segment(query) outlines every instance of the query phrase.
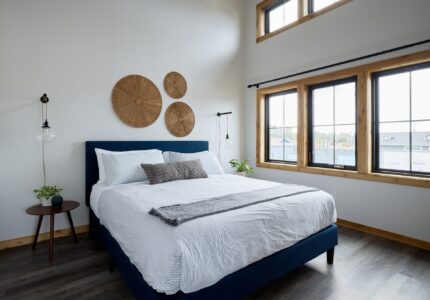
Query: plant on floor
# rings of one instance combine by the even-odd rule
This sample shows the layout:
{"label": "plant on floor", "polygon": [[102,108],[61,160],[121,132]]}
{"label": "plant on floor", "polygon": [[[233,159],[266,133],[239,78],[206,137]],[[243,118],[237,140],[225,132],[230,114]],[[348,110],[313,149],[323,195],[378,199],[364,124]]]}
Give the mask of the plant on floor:
{"label": "plant on floor", "polygon": [[55,186],[42,186],[42,187],[38,189],[34,189],[34,191],[33,191],[36,195],[37,199],[42,200],[47,200],[56,195],[60,193],[63,189],[59,188],[58,188]]}
{"label": "plant on floor", "polygon": [[248,160],[242,160],[242,161],[235,159],[233,159],[229,161],[229,162],[232,168],[234,168],[237,173],[242,174],[246,174],[246,176],[247,176],[253,173],[254,171],[252,167],[248,164]]}

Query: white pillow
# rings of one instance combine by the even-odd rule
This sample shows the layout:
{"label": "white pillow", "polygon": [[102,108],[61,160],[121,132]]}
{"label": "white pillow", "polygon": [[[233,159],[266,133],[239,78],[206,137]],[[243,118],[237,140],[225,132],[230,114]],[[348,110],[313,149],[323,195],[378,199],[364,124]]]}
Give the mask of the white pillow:
{"label": "white pillow", "polygon": [[166,162],[176,162],[192,160],[200,159],[203,167],[207,174],[224,174],[224,171],[215,155],[211,152],[207,151],[198,152],[194,153],[189,153],[169,152],[163,152],[163,156]]}
{"label": "white pillow", "polygon": [[114,185],[147,180],[147,177],[140,164],[153,164],[164,163],[162,152],[154,149],[154,150],[131,151],[120,154],[109,152],[104,152],[100,153],[104,171],[104,175],[103,184],[108,185]]}
{"label": "white pillow", "polygon": [[97,159],[99,172],[99,179],[98,183],[103,183],[103,182],[105,179],[105,171],[103,163],[101,156],[102,153],[108,153],[114,155],[121,155],[133,153],[138,153],[144,151],[149,151],[147,150],[143,150],[123,151],[110,151],[98,148],[95,148],[95,151]]}
{"label": "white pillow", "polygon": [[169,159],[169,153],[173,153],[175,152],[166,151],[164,152],[163,153],[163,158],[165,162],[165,163],[169,163],[170,162]]}

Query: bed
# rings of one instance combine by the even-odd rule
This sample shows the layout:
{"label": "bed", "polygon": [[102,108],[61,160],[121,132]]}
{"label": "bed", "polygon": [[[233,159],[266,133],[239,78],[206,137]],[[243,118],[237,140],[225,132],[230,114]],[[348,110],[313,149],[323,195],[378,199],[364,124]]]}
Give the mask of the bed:
{"label": "bed", "polygon": [[[145,219],[141,223],[135,222],[125,226],[126,220],[133,221],[137,219],[136,210],[121,202],[122,197],[131,203],[138,203],[135,197],[145,197],[152,187],[143,183],[128,184],[103,191],[103,200],[98,208],[97,198],[90,194],[98,178],[97,160],[94,149],[98,148],[114,151],[156,149],[188,153],[208,150],[208,141],[88,141],[86,145],[86,203],[90,208],[90,229],[92,234],[101,240],[116,268],[122,275],[137,299],[240,299],[321,254],[327,252],[327,263],[333,263],[334,248],[337,244],[337,227],[333,223],[333,215],[317,224],[298,226],[304,232],[285,233],[281,239],[289,240],[286,248],[276,243],[280,237],[252,245],[253,232],[265,227],[270,228],[270,218],[265,219],[262,224],[249,220],[249,216],[259,214],[273,204],[255,205],[247,208],[247,215],[241,217],[238,210],[212,216],[208,222],[217,230],[209,239],[220,235],[220,244],[227,239],[230,244],[236,241],[243,254],[230,261],[226,261],[220,270],[211,262],[219,257],[228,257],[228,247],[221,245],[218,250],[223,256],[218,255],[211,259],[211,251],[200,251],[206,255],[199,262],[198,255],[190,255],[187,261],[185,253],[193,252],[193,247],[205,233],[204,224],[197,220],[181,225],[173,230],[157,223],[153,216],[140,213]],[[235,182],[229,188],[236,192],[250,185],[266,187],[273,183],[242,178],[232,175],[218,175],[205,179],[183,182],[183,185],[176,182],[165,184],[159,193],[159,199],[168,198],[174,191],[179,199],[182,194],[191,197],[199,197],[198,193],[190,194],[190,190],[200,190],[208,183],[215,188],[207,189],[206,193],[214,193],[224,186],[228,189],[225,182]],[[166,254],[153,255],[157,238],[146,245],[141,240],[148,241],[148,237],[129,239],[124,237],[142,234],[146,231],[135,229],[152,221],[156,230],[168,237],[163,240],[171,241],[176,236],[181,242],[179,260],[175,261],[178,251],[168,250],[175,247],[167,245],[158,245]],[[295,223],[299,224],[305,218],[298,211],[288,218],[290,223],[296,217]],[[157,281],[156,272],[164,268],[165,279]],[[231,228],[242,224],[240,235],[235,236]],[[325,226],[320,230],[309,235],[306,230],[315,230],[316,226]],[[302,195],[302,201],[311,201],[311,195]],[[140,256],[133,255],[138,249],[143,249]],[[258,227],[248,230],[246,228],[254,225]],[[322,192],[319,197],[328,197]],[[172,256],[172,262],[166,263]],[[182,269],[178,273],[178,264]],[[279,222],[284,221],[278,216]],[[142,212],[148,207],[142,207]]]}

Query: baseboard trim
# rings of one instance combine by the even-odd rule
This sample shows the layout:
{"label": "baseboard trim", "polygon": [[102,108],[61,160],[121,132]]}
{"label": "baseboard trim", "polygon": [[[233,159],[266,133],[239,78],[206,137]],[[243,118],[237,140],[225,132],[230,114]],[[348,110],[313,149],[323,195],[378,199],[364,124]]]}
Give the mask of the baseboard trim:
{"label": "baseboard trim", "polygon": [[430,250],[430,242],[406,236],[376,228],[361,224],[346,220],[338,218],[336,223],[341,226],[342,226],[359,231],[367,233],[387,239],[399,242],[408,245],[422,249],[426,250]]}
{"label": "baseboard trim", "polygon": [[[29,236],[21,237],[13,239],[2,241],[0,241],[0,250],[26,245],[33,243],[34,237],[36,235],[31,235]],[[64,228],[66,229],[62,229],[56,230],[54,232],[54,238],[62,237],[72,235],[71,229],[69,228]],[[89,231],[89,225],[87,224],[88,225],[83,225],[75,227],[75,230],[77,234],[87,232]],[[49,239],[49,232],[39,233],[38,241],[44,241]]]}

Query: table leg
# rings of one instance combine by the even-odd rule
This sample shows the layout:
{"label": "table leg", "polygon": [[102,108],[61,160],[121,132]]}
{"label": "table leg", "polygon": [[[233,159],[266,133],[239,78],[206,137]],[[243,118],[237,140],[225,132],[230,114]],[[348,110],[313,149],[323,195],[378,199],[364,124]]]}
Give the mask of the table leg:
{"label": "table leg", "polygon": [[75,243],[78,243],[77,235],[76,234],[72,219],[70,211],[67,211],[67,214],[71,229],[74,237]]}
{"label": "table leg", "polygon": [[32,248],[34,252],[35,248],[36,250],[36,246],[38,238],[38,237],[40,230],[43,218],[43,215],[40,215],[39,217],[36,233],[34,239]]}
{"label": "table leg", "polygon": [[54,232],[54,219],[55,215],[53,214],[51,214],[50,217],[50,233],[49,250],[49,262],[53,263],[53,250]]}

